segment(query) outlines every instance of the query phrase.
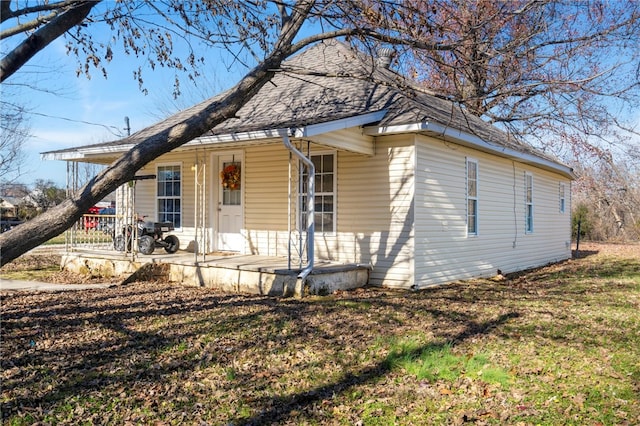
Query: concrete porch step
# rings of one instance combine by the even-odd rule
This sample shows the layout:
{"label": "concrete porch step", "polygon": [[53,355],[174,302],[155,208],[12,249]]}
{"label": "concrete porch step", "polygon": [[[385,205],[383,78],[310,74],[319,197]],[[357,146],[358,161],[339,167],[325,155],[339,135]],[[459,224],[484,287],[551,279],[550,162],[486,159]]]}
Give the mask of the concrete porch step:
{"label": "concrete porch step", "polygon": [[193,254],[181,252],[171,255],[163,254],[159,255],[137,256],[134,260],[120,253],[81,252],[75,251],[63,255],[61,267],[75,272],[111,275],[132,274],[127,282],[140,276],[162,278],[185,285],[206,287],[230,293],[245,293],[284,297],[294,296],[299,297],[312,294],[330,294],[339,290],[349,290],[365,286],[368,282],[370,269],[368,265],[344,264],[327,261],[317,261],[312,272],[303,282],[298,278],[299,268],[289,268],[285,258],[269,256],[247,255],[214,255],[198,261]]}

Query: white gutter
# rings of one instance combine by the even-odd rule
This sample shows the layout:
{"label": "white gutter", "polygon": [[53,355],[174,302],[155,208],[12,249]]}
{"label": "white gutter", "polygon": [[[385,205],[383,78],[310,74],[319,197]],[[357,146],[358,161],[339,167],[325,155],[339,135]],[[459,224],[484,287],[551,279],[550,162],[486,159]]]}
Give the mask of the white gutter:
{"label": "white gutter", "polygon": [[291,133],[297,138],[307,138],[322,134],[324,134],[339,130],[348,129],[363,126],[370,123],[378,122],[383,119],[387,113],[387,109],[377,111],[356,116],[348,117],[327,122],[312,124],[299,128],[291,129],[295,132]]}
{"label": "white gutter", "polygon": [[298,274],[298,278],[304,282],[308,275],[312,272],[314,265],[314,234],[315,228],[314,217],[315,195],[314,185],[315,177],[315,169],[313,162],[291,144],[288,134],[288,132],[283,132],[282,135],[283,143],[287,149],[302,161],[308,169],[307,196],[307,249],[308,265]]}
{"label": "white gutter", "polygon": [[[203,135],[188,142],[177,149],[183,149],[204,146],[245,142],[260,140],[277,139],[283,134],[291,134],[298,138],[312,136],[338,130],[361,126],[381,120],[388,111],[383,110],[306,126],[294,129],[283,128],[212,135]],[[67,150],[43,152],[41,156],[41,160],[82,160],[94,155],[117,154],[129,151],[136,144],[111,145],[101,143],[99,147],[87,146]]]}
{"label": "white gutter", "polygon": [[128,151],[133,148],[136,144],[127,144],[125,145],[118,145],[112,146],[104,145],[97,147],[93,147],[89,146],[81,148],[65,150],[63,152],[57,151],[44,152],[40,153],[42,160],[80,160],[96,156],[108,154],[120,154]]}
{"label": "white gutter", "polygon": [[383,126],[372,126],[364,129],[364,133],[368,135],[375,136],[387,134],[421,132],[431,132],[448,139],[452,140],[457,143],[519,161],[546,169],[561,173],[570,178],[575,180],[576,176],[571,168],[548,159],[524,152],[490,143],[475,135],[464,131],[432,122],[423,121],[418,123],[413,123],[401,125]]}

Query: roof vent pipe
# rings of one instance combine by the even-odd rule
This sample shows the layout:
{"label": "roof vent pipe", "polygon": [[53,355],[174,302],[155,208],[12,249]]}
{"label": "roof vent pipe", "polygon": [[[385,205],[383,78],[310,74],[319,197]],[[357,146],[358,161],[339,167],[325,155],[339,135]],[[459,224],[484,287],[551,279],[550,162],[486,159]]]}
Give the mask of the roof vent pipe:
{"label": "roof vent pipe", "polygon": [[394,53],[393,49],[388,47],[385,47],[377,49],[377,65],[382,68],[389,69]]}

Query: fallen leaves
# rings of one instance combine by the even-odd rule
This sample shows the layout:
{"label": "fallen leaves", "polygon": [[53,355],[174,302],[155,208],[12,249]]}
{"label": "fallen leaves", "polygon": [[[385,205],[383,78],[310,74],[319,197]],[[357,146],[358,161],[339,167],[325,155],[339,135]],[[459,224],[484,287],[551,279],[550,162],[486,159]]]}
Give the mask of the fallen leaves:
{"label": "fallen leaves", "polygon": [[[640,351],[639,295],[638,260],[622,258],[602,265],[601,258],[587,257],[560,265],[553,265],[499,282],[479,280],[412,293],[370,289],[321,298],[300,300],[221,294],[205,289],[155,282],[145,282],[87,292],[59,293],[15,293],[2,297],[1,392],[3,423],[22,423],[199,424],[541,424],[561,423],[565,418],[576,424],[633,424],[640,416],[637,399]],[[452,354],[464,360],[487,354],[479,369],[450,378],[421,379],[387,364],[391,341],[402,341],[408,336],[416,337],[415,353],[423,353],[432,345],[450,342]],[[500,367],[510,378],[504,386],[488,382],[489,365]],[[589,268],[593,278],[576,278],[582,267]],[[607,271],[607,277],[599,279],[600,271]]]}

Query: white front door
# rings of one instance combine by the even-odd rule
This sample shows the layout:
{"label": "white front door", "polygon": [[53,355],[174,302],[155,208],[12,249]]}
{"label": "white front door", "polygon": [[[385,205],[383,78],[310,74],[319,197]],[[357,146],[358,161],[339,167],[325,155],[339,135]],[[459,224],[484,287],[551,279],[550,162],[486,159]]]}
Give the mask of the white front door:
{"label": "white front door", "polygon": [[218,155],[217,194],[217,224],[216,228],[217,240],[217,249],[224,251],[242,251],[243,245],[243,241],[241,231],[243,222],[242,213],[243,215],[242,166],[242,157],[238,154],[233,155]]}

